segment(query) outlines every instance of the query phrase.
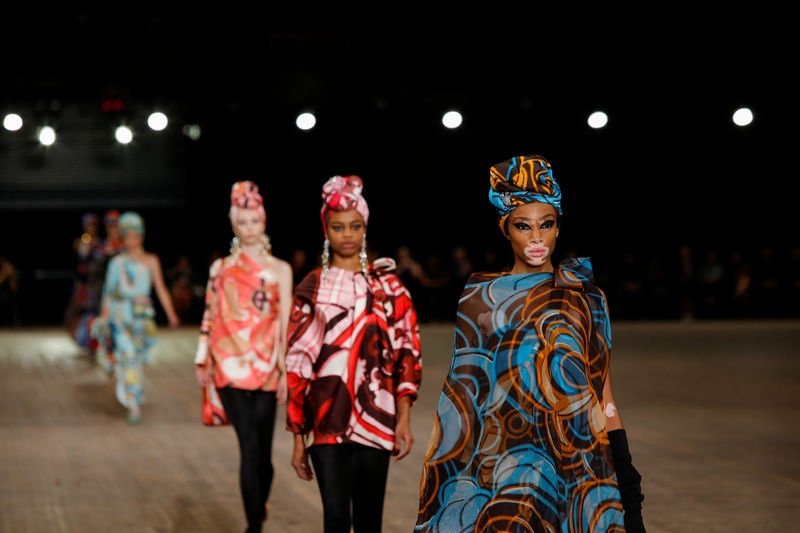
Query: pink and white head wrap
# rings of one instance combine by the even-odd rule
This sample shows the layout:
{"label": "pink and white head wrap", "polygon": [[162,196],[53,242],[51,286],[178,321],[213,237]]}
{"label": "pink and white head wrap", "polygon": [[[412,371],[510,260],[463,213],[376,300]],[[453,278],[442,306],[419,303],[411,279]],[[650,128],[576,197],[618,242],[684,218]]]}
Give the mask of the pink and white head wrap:
{"label": "pink and white head wrap", "polygon": [[352,175],[343,177],[338,175],[330,178],[324,185],[322,191],[323,205],[321,211],[321,216],[324,233],[327,232],[325,217],[328,211],[346,211],[354,208],[362,217],[365,225],[368,223],[369,209],[366,200],[362,197],[363,184],[361,178],[356,175]]}
{"label": "pink and white head wrap", "polygon": [[258,186],[251,181],[239,181],[233,184],[231,191],[231,204],[229,216],[233,223],[237,209],[256,209],[262,221],[266,224],[266,214],[263,205],[263,199],[259,192]]}

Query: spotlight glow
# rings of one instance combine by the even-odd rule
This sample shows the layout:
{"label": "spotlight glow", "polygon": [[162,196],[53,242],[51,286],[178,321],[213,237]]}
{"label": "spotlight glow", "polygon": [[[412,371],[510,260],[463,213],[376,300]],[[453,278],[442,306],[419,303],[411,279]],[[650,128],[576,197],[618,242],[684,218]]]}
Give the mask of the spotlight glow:
{"label": "spotlight glow", "polygon": [[168,120],[167,116],[163,113],[159,112],[155,112],[150,114],[147,120],[148,126],[152,129],[156,131],[160,131],[166,128],[168,124]]}
{"label": "spotlight glow", "polygon": [[304,130],[309,130],[313,128],[316,124],[316,120],[315,115],[309,112],[306,112],[299,115],[296,119],[296,124],[299,129]]}
{"label": "spotlight glow", "polygon": [[23,126],[23,121],[20,115],[14,113],[10,113],[5,116],[3,121],[3,125],[7,131],[18,131]]}
{"label": "spotlight glow", "polygon": [[449,111],[443,115],[442,120],[442,124],[449,129],[453,129],[457,128],[461,125],[463,121],[463,117],[459,112],[455,111]]}
{"label": "spotlight glow", "polygon": [[600,111],[596,111],[591,114],[588,118],[587,122],[590,127],[597,129],[604,127],[608,122],[608,117],[605,112]]}
{"label": "spotlight glow", "polygon": [[199,139],[202,132],[200,126],[196,124],[186,124],[182,130],[183,134],[190,138],[191,140],[195,141]]}
{"label": "spotlight glow", "polygon": [[740,108],[733,113],[732,119],[735,124],[739,126],[746,126],[753,122],[753,114],[751,110],[747,108]]}
{"label": "spotlight glow", "polygon": [[128,144],[132,141],[133,137],[133,132],[129,127],[125,126],[118,126],[115,131],[115,139],[121,144]]}
{"label": "spotlight glow", "polygon": [[40,143],[45,146],[50,146],[55,143],[56,137],[56,132],[51,126],[45,126],[40,129],[38,138]]}

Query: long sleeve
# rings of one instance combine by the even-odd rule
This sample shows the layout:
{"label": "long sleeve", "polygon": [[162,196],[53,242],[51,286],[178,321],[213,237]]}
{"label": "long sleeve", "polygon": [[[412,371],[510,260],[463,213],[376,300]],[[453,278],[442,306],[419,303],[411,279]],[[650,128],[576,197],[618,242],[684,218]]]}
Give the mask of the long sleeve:
{"label": "long sleeve", "polygon": [[409,292],[399,279],[395,275],[389,284],[393,285],[395,295],[393,304],[394,316],[391,326],[394,330],[394,364],[395,398],[399,399],[405,395],[410,395],[413,403],[416,399],[421,382],[422,372],[421,354],[418,321]]}
{"label": "long sleeve", "polygon": [[287,430],[296,433],[305,433],[310,430],[313,421],[306,421],[304,406],[307,387],[313,376],[313,364],[321,348],[325,327],[324,318],[316,316],[314,303],[296,293],[294,297],[287,331],[288,345],[285,361],[286,366],[288,394],[287,409]]}
{"label": "long sleeve", "polygon": [[[201,323],[201,336],[210,334],[214,326],[214,318],[216,313],[218,302],[218,282],[222,264],[222,260],[218,259],[212,263],[210,268],[205,297],[205,307]],[[197,366],[205,364],[208,355],[207,344],[203,347],[201,342],[196,354],[194,362]]]}

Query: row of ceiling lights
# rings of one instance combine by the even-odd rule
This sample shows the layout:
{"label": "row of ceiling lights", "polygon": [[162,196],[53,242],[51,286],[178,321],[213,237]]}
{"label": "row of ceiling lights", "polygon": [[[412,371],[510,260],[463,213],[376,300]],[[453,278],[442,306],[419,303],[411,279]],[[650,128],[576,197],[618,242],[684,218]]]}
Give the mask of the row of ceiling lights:
{"label": "row of ceiling lights", "polygon": [[[168,117],[163,112],[153,112],[147,119],[148,126],[155,131],[163,131],[169,123]],[[463,116],[457,111],[452,110],[445,113],[441,119],[443,126],[449,129],[457,129],[463,122]],[[732,114],[732,121],[738,126],[746,126],[753,122],[753,112],[747,108],[739,108]],[[317,120],[315,115],[310,112],[304,112],[296,117],[296,126],[302,130],[310,130],[315,127]],[[23,126],[23,119],[19,114],[9,113],[4,117],[3,125],[7,131],[19,131]],[[587,118],[587,124],[594,129],[600,129],[608,124],[608,115],[602,111],[595,111]],[[48,125],[39,128],[38,137],[41,144],[47,146],[54,144],[56,137],[55,129]],[[125,125],[120,125],[115,130],[115,139],[121,144],[128,144],[134,139],[133,129]],[[201,126],[194,124],[188,124],[183,127],[183,133],[192,140],[198,140],[201,134]]]}

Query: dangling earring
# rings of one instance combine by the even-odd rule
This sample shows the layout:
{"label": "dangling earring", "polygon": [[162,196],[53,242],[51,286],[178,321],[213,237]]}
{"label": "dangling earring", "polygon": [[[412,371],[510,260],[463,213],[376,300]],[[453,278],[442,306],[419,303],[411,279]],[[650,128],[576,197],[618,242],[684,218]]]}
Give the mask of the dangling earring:
{"label": "dangling earring", "polygon": [[368,271],[368,261],[366,249],[366,231],[362,237],[362,244],[361,249],[359,253],[359,259],[362,273],[367,277]]}
{"label": "dangling earring", "polygon": [[231,255],[237,256],[240,254],[241,250],[240,242],[238,238],[239,237],[234,236],[231,241],[230,252]]}
{"label": "dangling earring", "polygon": [[327,274],[329,269],[329,258],[330,260],[329,249],[330,243],[327,237],[324,242],[322,256],[321,255],[322,275],[324,278]]}
{"label": "dangling earring", "polygon": [[263,233],[260,238],[264,251],[268,256],[271,255],[271,243],[269,238],[267,234]]}

